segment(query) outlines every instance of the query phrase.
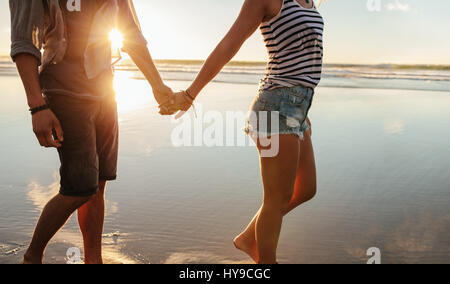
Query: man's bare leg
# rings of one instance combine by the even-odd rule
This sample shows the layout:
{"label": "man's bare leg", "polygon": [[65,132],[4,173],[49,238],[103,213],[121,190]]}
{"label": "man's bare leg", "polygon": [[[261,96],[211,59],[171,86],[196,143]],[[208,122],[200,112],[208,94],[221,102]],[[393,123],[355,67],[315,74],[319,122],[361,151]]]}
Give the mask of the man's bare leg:
{"label": "man's bare leg", "polygon": [[78,209],[78,218],[79,226],[83,236],[84,244],[85,264],[103,264],[102,253],[102,239],[105,210],[105,197],[106,181],[99,181],[99,190],[97,194],[93,196],[90,200]]}
{"label": "man's bare leg", "polygon": [[74,211],[88,201],[91,197],[71,197],[58,194],[47,203],[38,221],[31,243],[24,256],[23,263],[26,264],[42,264],[45,250],[50,240],[65,224]]}

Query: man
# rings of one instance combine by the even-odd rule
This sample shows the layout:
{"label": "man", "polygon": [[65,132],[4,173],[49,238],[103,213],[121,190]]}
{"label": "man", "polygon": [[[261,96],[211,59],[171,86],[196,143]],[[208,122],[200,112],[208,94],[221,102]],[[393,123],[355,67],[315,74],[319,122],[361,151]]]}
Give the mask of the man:
{"label": "man", "polygon": [[[117,108],[112,87],[113,75],[111,64],[111,45],[108,39],[109,32],[116,28],[122,32],[124,39],[123,50],[127,52],[151,84],[156,99],[160,104],[166,102],[172,95],[171,89],[164,84],[153,62],[140,29],[131,0],[10,0],[12,39],[11,55],[16,64],[24,85],[32,117],[33,130],[41,146],[58,148],[61,165],[60,171],[61,179],[60,192],[45,207],[38,222],[30,245],[24,256],[24,263],[41,264],[47,244],[77,209],[78,219],[84,242],[85,264],[101,264],[103,260],[101,247],[104,217],[104,195],[107,181],[116,179],[118,149],[118,131]],[[41,53],[42,46],[44,50],[43,57]]]}

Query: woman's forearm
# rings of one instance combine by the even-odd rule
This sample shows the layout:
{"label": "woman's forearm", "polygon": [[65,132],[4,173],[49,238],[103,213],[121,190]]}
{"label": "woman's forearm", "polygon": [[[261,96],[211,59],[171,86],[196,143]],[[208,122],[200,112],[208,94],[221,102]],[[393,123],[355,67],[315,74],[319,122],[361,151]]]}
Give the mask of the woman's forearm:
{"label": "woman's forearm", "polygon": [[200,92],[208,83],[212,81],[223,68],[236,54],[244,43],[256,30],[265,16],[266,6],[269,1],[253,0],[246,0],[242,8],[239,16],[225,37],[209,57],[194,81],[187,91],[194,97],[197,97]]}
{"label": "woman's forearm", "polygon": [[188,89],[188,91],[193,97],[197,97],[198,95],[205,86],[212,81],[223,68],[226,64],[230,62],[239,49],[240,48],[234,48],[228,44],[223,40],[216,48],[206,61],[201,70],[197,76],[195,80]]}

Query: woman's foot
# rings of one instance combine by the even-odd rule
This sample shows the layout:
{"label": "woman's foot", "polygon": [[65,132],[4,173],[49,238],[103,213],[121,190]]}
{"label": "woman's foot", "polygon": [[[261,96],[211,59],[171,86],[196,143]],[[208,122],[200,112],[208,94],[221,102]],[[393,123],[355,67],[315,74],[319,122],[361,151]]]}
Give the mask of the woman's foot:
{"label": "woman's foot", "polygon": [[247,238],[242,234],[235,238],[233,242],[235,247],[250,256],[255,262],[256,263],[258,263],[259,259],[257,246],[255,241],[254,240],[250,240]]}

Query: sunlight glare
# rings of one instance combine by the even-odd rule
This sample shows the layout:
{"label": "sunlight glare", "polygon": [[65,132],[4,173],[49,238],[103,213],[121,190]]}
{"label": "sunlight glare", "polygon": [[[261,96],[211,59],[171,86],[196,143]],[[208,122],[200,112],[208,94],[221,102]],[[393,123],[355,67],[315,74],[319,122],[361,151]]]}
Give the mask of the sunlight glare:
{"label": "sunlight glare", "polygon": [[[116,95],[116,100],[118,104],[118,109],[119,113],[125,113],[132,112],[149,104],[151,104],[151,90],[145,80],[136,80],[135,75],[130,71],[124,71],[116,72],[114,82],[114,88]],[[123,41],[124,39],[122,34],[119,30],[115,29],[109,33],[109,39],[111,43],[113,54],[118,51],[123,47]],[[118,56],[120,57],[120,51]]]}
{"label": "sunlight glare", "polygon": [[118,29],[113,29],[109,34],[109,39],[111,43],[113,49],[119,49],[123,47],[123,36],[120,31],[116,30]]}
{"label": "sunlight glare", "polygon": [[114,84],[114,88],[116,95],[116,100],[118,104],[118,108],[119,114],[128,113],[147,106],[155,104],[154,100],[152,100],[152,93],[150,88],[145,80],[135,80],[132,72],[121,71],[115,74]]}

